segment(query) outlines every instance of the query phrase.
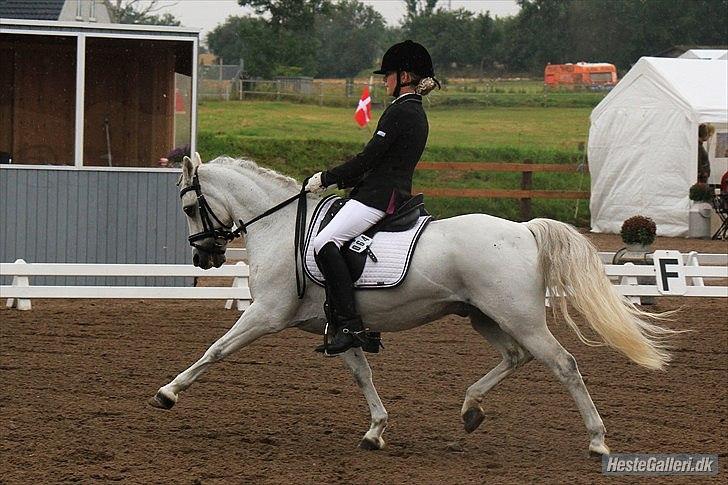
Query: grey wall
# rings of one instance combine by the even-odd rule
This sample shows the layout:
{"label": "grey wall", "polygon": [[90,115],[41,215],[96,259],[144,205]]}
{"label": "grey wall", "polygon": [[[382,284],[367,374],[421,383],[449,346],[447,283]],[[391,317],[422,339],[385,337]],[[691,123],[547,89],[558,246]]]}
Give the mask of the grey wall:
{"label": "grey wall", "polygon": [[[68,170],[44,168],[22,168],[3,165],[0,169],[0,263],[12,262],[20,258],[28,262],[190,264],[191,250],[187,241],[187,226],[180,206],[177,186],[179,171],[134,171]],[[69,277],[31,277],[31,284],[78,285],[172,286],[191,285],[193,278]],[[3,278],[2,284],[10,284],[10,278]]]}

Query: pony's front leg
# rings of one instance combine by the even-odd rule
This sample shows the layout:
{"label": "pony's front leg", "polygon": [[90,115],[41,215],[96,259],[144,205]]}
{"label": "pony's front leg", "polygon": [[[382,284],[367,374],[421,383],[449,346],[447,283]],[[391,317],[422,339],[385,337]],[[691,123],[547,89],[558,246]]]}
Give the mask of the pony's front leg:
{"label": "pony's front leg", "polygon": [[358,446],[363,449],[372,450],[382,449],[385,444],[382,435],[387,425],[388,419],[388,414],[373,384],[371,369],[365,356],[360,348],[354,348],[340,355],[353,374],[358,385],[362,391],[366,399],[370,409],[371,417],[371,423],[370,427]]}
{"label": "pony's front leg", "polygon": [[181,373],[172,381],[159,389],[155,396],[149,400],[149,404],[157,408],[170,409],[177,401],[179,393],[189,387],[200,375],[204,373],[211,364],[221,360],[237,350],[251,343],[262,336],[280,331],[287,327],[282,318],[277,318],[271,314],[270,307],[265,308],[261,303],[254,302],[228,331],[212,345],[198,361]]}

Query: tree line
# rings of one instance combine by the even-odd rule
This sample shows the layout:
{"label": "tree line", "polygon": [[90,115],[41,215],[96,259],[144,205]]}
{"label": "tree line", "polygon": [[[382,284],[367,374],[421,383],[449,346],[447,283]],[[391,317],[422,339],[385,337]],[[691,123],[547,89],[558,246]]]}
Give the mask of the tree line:
{"label": "tree line", "polygon": [[247,75],[266,78],[279,75],[297,75],[321,77],[353,77],[376,66],[388,45],[408,38],[420,42],[430,50],[438,76],[498,76],[508,73],[525,73],[540,77],[546,64],[584,61],[612,63],[625,72],[642,56],[655,55],[675,45],[724,46],[728,37],[728,0],[516,0],[521,9],[518,14],[506,17],[492,17],[489,12],[476,14],[465,9],[449,10],[439,0],[403,0],[407,13],[399,25],[390,26],[377,11],[357,0],[238,0],[239,5],[253,8],[255,15],[232,16],[209,33],[206,40],[210,50],[228,64],[237,64],[242,58]]}

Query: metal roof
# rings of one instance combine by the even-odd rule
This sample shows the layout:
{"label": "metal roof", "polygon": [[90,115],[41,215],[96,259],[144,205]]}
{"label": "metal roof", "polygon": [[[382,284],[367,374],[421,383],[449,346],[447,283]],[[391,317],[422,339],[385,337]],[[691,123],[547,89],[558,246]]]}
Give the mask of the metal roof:
{"label": "metal roof", "polygon": [[45,20],[58,20],[66,0],[0,0],[0,18],[24,19]]}
{"label": "metal roof", "polygon": [[170,37],[199,37],[200,29],[183,27],[151,25],[80,22],[65,22],[42,20],[26,20],[0,17],[0,25],[4,33],[18,33],[48,32],[53,31],[67,35],[72,35],[76,33],[93,33],[99,36],[118,34]]}

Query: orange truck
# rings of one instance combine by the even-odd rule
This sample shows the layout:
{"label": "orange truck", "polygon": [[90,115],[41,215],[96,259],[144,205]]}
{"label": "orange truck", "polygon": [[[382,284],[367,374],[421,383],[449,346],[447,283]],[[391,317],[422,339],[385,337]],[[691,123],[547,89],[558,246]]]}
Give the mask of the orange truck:
{"label": "orange truck", "polygon": [[579,62],[574,64],[570,63],[564,64],[549,64],[545,67],[544,80],[545,84],[550,87],[565,86],[608,87],[616,86],[617,80],[617,72],[614,65],[606,63],[591,63]]}

